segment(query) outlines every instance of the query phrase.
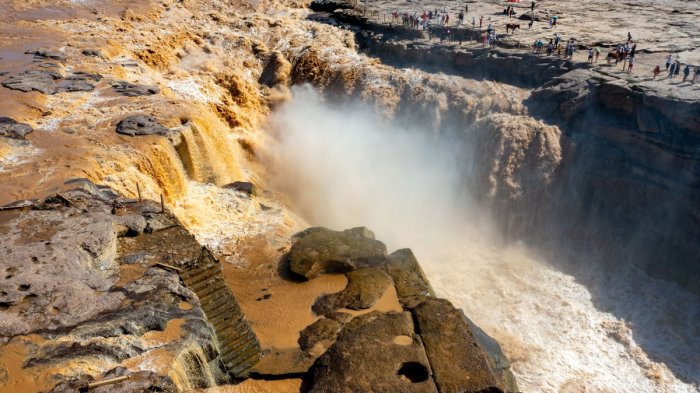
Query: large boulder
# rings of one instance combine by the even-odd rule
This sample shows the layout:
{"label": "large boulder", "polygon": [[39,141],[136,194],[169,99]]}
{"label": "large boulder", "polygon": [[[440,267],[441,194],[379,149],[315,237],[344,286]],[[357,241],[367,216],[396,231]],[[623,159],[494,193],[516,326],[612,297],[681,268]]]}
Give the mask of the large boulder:
{"label": "large boulder", "polygon": [[25,136],[33,131],[33,128],[27,124],[20,123],[11,118],[7,117],[0,117],[0,136],[16,139],[25,139]]}
{"label": "large boulder", "polygon": [[502,392],[506,389],[490,365],[485,351],[480,347],[462,313],[453,307],[449,301],[442,299],[427,298],[411,310],[417,325],[416,329],[423,341],[428,358],[432,367],[436,384],[441,393],[490,392]]}
{"label": "large boulder", "polygon": [[415,296],[435,296],[434,292],[415,256],[410,249],[400,249],[389,255],[386,262],[386,270],[393,280],[396,288],[397,294],[400,299]]}
{"label": "large boulder", "polygon": [[341,331],[336,342],[315,362],[311,370],[309,393],[355,393],[359,392],[390,393],[400,392],[405,393],[438,393],[432,377],[432,371],[419,336],[415,335],[411,314],[406,312],[385,314],[374,312],[353,319]]}
{"label": "large boulder", "polygon": [[385,261],[387,252],[386,247],[383,243],[368,237],[371,232],[357,229],[342,232],[320,227],[308,229],[296,235],[297,240],[293,245],[289,253],[290,268],[292,272],[307,279],[311,279],[325,273],[337,273],[348,272],[360,268],[378,266]]}

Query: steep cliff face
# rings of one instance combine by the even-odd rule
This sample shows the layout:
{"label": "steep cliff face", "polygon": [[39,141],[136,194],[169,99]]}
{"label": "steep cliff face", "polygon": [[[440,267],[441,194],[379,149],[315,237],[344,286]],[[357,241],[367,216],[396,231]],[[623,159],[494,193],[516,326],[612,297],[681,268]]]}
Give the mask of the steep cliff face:
{"label": "steep cliff face", "polygon": [[[219,297],[228,292],[227,306],[211,314],[211,301],[189,277],[197,265],[206,265],[211,257],[179,223],[176,218],[153,203],[121,198],[105,187],[98,187],[84,180],[70,182],[71,187],[78,187],[39,201],[28,201],[0,208],[2,238],[0,244],[3,254],[0,265],[4,272],[0,290],[3,319],[0,325],[2,385],[7,391],[75,391],[98,379],[129,378],[118,386],[119,391],[137,391],[155,389],[178,391],[209,387],[245,374],[260,355],[259,345],[227,288],[216,288]],[[244,359],[254,358],[252,363],[233,362],[225,337],[251,336],[254,346],[237,348],[236,354]],[[231,323],[224,330],[215,322],[221,318]],[[199,280],[209,284],[211,274]],[[181,281],[179,275],[187,275],[188,279]]]}
{"label": "steep cliff face", "polygon": [[697,259],[700,247],[695,240],[700,233],[700,160],[700,100],[692,96],[672,97],[624,83],[607,76],[578,70],[556,78],[534,92],[528,103],[533,113],[558,125],[565,131],[564,149],[569,153],[559,173],[551,200],[554,214],[550,223],[553,227],[564,228],[578,248],[588,243],[599,244],[607,255],[606,261],[628,260],[657,276],[677,282],[697,292],[700,266]]}
{"label": "steep cliff face", "polygon": [[[505,232],[511,239],[524,238],[548,251],[563,249],[584,253],[592,246],[599,250],[595,257],[605,265],[617,265],[624,259],[656,276],[671,280],[697,292],[700,267],[696,257],[700,251],[694,239],[700,234],[700,168],[700,99],[692,89],[678,89],[674,95],[647,80],[629,80],[609,74],[604,67],[506,49],[491,49],[425,41],[428,36],[444,34],[444,27],[416,37],[418,30],[395,26],[391,29],[372,29],[373,22],[359,12],[333,5],[338,9],[320,19],[329,23],[339,23],[354,31],[359,48],[388,64],[514,85],[533,90],[524,102],[524,110],[493,106],[485,113],[475,113],[466,121],[456,121],[457,129],[466,129],[463,140],[467,155],[465,176],[484,202],[491,205]],[[453,40],[473,40],[475,32],[472,28],[452,27]],[[324,11],[329,12],[332,4],[321,2]]]}

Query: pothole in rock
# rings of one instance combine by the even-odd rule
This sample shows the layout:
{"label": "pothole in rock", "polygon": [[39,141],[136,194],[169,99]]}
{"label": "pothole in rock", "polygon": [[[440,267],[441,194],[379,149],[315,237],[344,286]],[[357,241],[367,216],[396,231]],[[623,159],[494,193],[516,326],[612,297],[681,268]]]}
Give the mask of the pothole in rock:
{"label": "pothole in rock", "polygon": [[413,339],[409,336],[405,335],[400,335],[393,338],[395,339],[392,340],[394,344],[405,346],[411,345],[413,343]]}
{"label": "pothole in rock", "polygon": [[397,373],[397,374],[402,380],[413,383],[417,383],[422,382],[427,380],[429,376],[427,368],[422,364],[418,362],[403,362]]}

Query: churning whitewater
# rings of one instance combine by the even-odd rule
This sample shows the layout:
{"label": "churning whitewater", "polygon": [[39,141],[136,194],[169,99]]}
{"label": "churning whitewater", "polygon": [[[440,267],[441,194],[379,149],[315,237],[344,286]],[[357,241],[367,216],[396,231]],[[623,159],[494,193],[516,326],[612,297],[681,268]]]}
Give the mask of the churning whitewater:
{"label": "churning whitewater", "polygon": [[[475,168],[465,168],[464,146],[438,134],[397,127],[385,119],[378,119],[366,108],[350,104],[329,106],[312,88],[295,89],[295,97],[276,111],[269,128],[276,141],[268,150],[275,189],[289,197],[294,209],[312,224],[338,229],[364,225],[370,228],[392,249],[412,247],[438,294],[451,300],[488,333],[498,340],[511,360],[521,389],[525,392],[696,392],[700,379],[698,347],[699,328],[696,324],[700,310],[691,295],[673,285],[650,278],[640,271],[628,271],[614,276],[591,268],[578,268],[574,275],[559,271],[557,261],[547,261],[525,245],[517,243],[504,244],[495,233],[486,213],[464,188]],[[590,266],[582,256],[570,256],[576,266]],[[607,287],[606,296],[597,296],[596,288]],[[637,321],[636,327],[626,321]]]}

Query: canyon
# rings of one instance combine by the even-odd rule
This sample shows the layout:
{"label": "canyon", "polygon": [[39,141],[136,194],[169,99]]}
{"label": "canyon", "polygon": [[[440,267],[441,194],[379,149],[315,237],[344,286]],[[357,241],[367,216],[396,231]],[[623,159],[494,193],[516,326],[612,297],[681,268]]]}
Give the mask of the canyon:
{"label": "canyon", "polygon": [[[617,64],[587,64],[582,53],[569,60],[530,53],[531,39],[552,35],[539,21],[535,28],[504,35],[499,48],[483,48],[471,23],[451,27],[452,43],[436,39],[446,29],[435,25],[430,32],[393,23],[389,13],[444,7],[440,4],[261,1],[119,0],[8,0],[1,5],[0,46],[0,270],[0,391],[63,391],[342,392],[386,391],[475,392],[696,392],[700,386],[700,301],[700,84],[653,78],[644,67],[662,63],[669,51],[698,66],[697,4],[669,0],[661,3],[674,10],[650,24],[662,11],[655,2],[639,2],[640,13],[611,32],[588,20],[573,1],[538,2],[537,16],[561,15],[562,34],[577,36],[579,46],[614,47],[621,30],[632,29],[641,48],[635,74],[621,73]],[[469,2],[467,15],[484,15],[502,31],[501,3]],[[604,25],[630,10],[597,0],[586,13],[605,8]],[[664,40],[664,21],[671,23],[679,38]],[[524,18],[530,3],[516,6]]]}

